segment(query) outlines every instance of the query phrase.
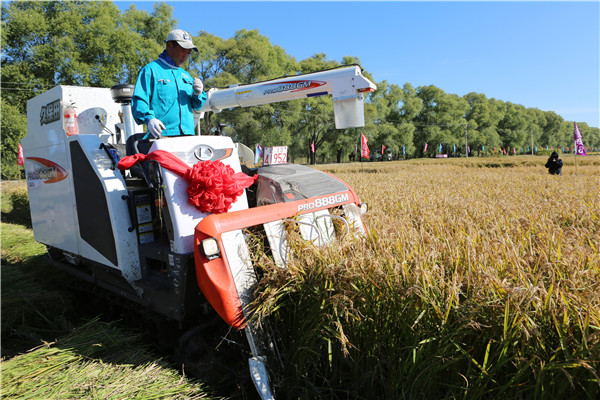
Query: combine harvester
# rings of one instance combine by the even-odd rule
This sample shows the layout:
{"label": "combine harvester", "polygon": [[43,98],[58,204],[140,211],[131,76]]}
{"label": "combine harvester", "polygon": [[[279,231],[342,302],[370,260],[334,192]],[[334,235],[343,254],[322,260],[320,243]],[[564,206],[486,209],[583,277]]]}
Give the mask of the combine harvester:
{"label": "combine harvester", "polygon": [[[229,326],[245,331],[252,356],[249,360],[251,376],[262,399],[273,398],[267,372],[267,354],[271,354],[273,341],[247,314],[257,276],[251,259],[258,233],[276,264],[284,268],[288,257],[286,225],[295,226],[305,240],[324,245],[347,233],[365,235],[361,215],[367,210],[353,190],[337,178],[305,166],[286,163],[286,152],[272,147],[271,155],[260,168],[249,169],[242,164],[254,161],[252,151],[224,136],[186,136],[144,140],[143,127],[135,124],[131,114],[132,85],[117,85],[111,88],[57,86],[27,102],[27,136],[22,140],[34,238],[47,246],[49,262],[97,286],[179,322],[199,315],[207,301]],[[201,114],[236,107],[244,107],[332,94],[336,129],[364,126],[364,92],[374,91],[377,87],[362,75],[358,65],[222,89],[211,89]],[[245,182],[246,189],[241,189],[230,203],[209,208],[193,205],[188,198],[189,181],[184,170],[213,163],[213,173],[224,172]],[[180,170],[166,167],[159,154],[178,162]]]}

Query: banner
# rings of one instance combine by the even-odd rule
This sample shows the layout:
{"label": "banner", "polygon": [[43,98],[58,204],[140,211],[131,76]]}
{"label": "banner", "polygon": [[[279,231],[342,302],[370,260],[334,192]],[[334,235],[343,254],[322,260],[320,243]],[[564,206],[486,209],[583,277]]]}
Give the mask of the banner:
{"label": "banner", "polygon": [[383,145],[382,146],[381,153],[383,156],[384,152],[384,151],[386,147]]}
{"label": "banner", "polygon": [[424,149],[424,153],[426,153],[428,145],[428,143],[426,143]]}
{"label": "banner", "polygon": [[366,138],[362,132],[361,133],[361,157],[369,158],[370,151],[369,150],[367,143],[368,143],[368,139]]}
{"label": "banner", "polygon": [[17,164],[21,166],[25,165],[24,164],[24,157],[22,145],[19,142],[18,147],[18,151]]}
{"label": "banner", "polygon": [[311,149],[312,153],[315,153],[314,141],[312,141],[311,145]]}
{"label": "banner", "polygon": [[575,155],[578,155],[587,156],[587,154],[584,146],[582,141],[582,137],[577,125],[575,121],[574,123],[574,129],[575,149]]}

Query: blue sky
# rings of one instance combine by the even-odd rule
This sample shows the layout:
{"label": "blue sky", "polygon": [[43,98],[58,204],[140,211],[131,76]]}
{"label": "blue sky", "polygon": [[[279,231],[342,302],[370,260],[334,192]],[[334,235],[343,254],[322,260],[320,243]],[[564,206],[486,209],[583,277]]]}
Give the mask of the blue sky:
{"label": "blue sky", "polygon": [[[299,1],[166,1],[173,9],[173,15],[178,21],[178,27],[196,35],[202,30],[228,40],[239,29],[256,29],[299,61],[318,53],[326,53],[327,59],[339,61],[346,55],[358,57],[363,68],[372,74],[377,83],[384,80],[401,86],[408,81],[414,86],[434,85],[449,93],[464,95],[470,92],[484,93],[487,97],[558,113],[567,121],[587,122],[590,126],[600,127],[600,1],[570,2],[539,1],[527,2],[508,1],[500,2],[470,1],[459,2],[441,1],[408,2],[404,1]],[[152,12],[154,1],[114,1],[123,11],[133,4],[139,9]]]}

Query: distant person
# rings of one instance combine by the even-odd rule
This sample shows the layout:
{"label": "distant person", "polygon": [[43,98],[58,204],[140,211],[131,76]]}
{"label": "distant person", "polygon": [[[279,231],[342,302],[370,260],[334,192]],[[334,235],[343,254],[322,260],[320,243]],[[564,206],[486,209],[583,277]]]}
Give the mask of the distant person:
{"label": "distant person", "polygon": [[188,59],[192,51],[198,51],[189,34],[182,30],[177,29],[170,32],[166,40],[165,50],[160,54],[157,60],[151,62],[142,68],[137,78],[132,101],[132,111],[135,121],[139,124],[146,124],[150,134],[156,138],[163,136],[194,135],[194,123],[193,110],[199,111],[206,100],[207,96],[203,89],[203,84],[201,80],[193,77],[181,67]]}
{"label": "distant person", "polygon": [[563,162],[559,157],[558,153],[557,152],[553,152],[545,165],[546,168],[548,168],[550,174],[555,175],[562,175],[562,170]]}

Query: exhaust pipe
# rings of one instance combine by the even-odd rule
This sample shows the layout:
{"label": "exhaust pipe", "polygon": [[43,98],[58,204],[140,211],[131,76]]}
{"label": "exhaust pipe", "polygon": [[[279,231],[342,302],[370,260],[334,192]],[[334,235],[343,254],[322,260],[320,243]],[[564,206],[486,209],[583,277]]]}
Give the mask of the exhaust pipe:
{"label": "exhaust pipe", "polygon": [[125,134],[125,139],[122,144],[126,144],[128,138],[135,134],[135,123],[131,109],[131,101],[134,89],[134,85],[130,84],[118,84],[120,85],[115,85],[110,88],[111,95],[114,101],[121,104],[121,110],[123,117],[123,122]]}

